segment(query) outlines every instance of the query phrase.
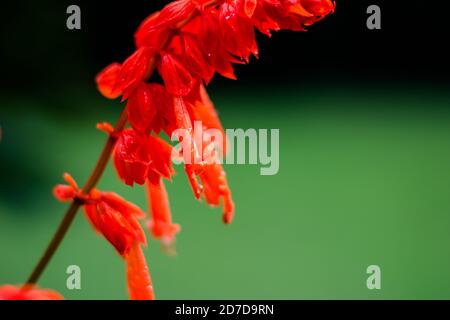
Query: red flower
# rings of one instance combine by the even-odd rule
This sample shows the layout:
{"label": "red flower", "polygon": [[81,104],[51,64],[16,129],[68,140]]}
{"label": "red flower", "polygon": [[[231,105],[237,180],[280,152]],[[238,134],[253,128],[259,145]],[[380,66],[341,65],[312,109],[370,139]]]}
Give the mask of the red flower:
{"label": "red flower", "polygon": [[105,68],[97,77],[96,80],[101,93],[108,98],[115,98],[123,94],[123,99],[127,99],[134,90],[145,78],[149,76],[150,68],[150,60],[154,57],[155,51],[152,47],[141,47],[121,65],[114,63]]}
{"label": "red flower", "polygon": [[[212,206],[218,206],[222,203],[223,209],[223,222],[227,224],[231,223],[234,216],[234,204],[226,177],[226,174],[221,164],[217,163],[210,164],[202,164],[186,165],[186,173],[194,192],[195,196],[198,198],[203,194],[207,203]],[[202,184],[200,186],[197,176]]]}
{"label": "red flower", "polygon": [[62,300],[63,298],[58,292],[48,289],[39,289],[36,287],[31,285],[23,287],[23,286],[4,285],[0,287],[0,300]]}
{"label": "red flower", "polygon": [[139,207],[125,200],[115,193],[99,191],[95,189],[88,194],[83,194],[72,177],[66,173],[63,177],[69,185],[57,185],[54,189],[54,194],[57,199],[61,201],[70,201],[76,198],[83,202],[86,215],[96,231],[102,235],[113,245],[120,255],[124,256],[135,242],[146,244],[145,236],[137,218],[142,218],[146,215]]}
{"label": "red flower", "polygon": [[152,283],[146,261],[145,257],[139,244],[134,243],[127,254],[125,256],[126,264],[127,266],[126,271],[128,288],[130,299],[135,300],[154,300],[154,292]]}
{"label": "red flower", "polygon": [[115,193],[109,192],[92,192],[84,207],[85,212],[88,219],[91,223],[96,231],[103,235],[115,248],[122,257],[127,254],[132,246],[136,243],[142,243],[146,246],[146,241],[144,233],[137,219],[142,218],[146,215],[138,207],[131,203],[126,201]]}
{"label": "red flower", "polygon": [[169,202],[166,190],[162,179],[160,179],[155,183],[149,181],[147,185],[148,194],[150,205],[151,219],[147,224],[153,236],[157,239],[162,241],[164,245],[169,246],[173,243],[174,237],[180,230],[180,226],[177,224],[173,224],[171,215]]}
{"label": "red flower", "polygon": [[132,129],[125,129],[119,136],[114,153],[114,163],[119,176],[126,184],[131,186],[135,183],[142,185],[149,179],[154,182],[161,176],[169,180],[173,172],[171,157],[171,146],[160,138],[151,135],[147,136],[139,133]]}
{"label": "red flower", "polygon": [[69,185],[59,185],[55,187],[54,192],[57,199],[61,201],[67,201],[75,199],[82,201],[87,218],[97,232],[104,236],[114,247],[117,251],[125,260],[127,264],[127,277],[129,290],[131,299],[153,299],[154,296],[149,273],[140,245],[146,245],[146,240],[144,232],[138,220],[146,215],[139,207],[125,200],[116,194],[111,192],[104,192],[94,189],[88,194],[84,194],[78,187],[75,181],[68,173],[63,176]]}

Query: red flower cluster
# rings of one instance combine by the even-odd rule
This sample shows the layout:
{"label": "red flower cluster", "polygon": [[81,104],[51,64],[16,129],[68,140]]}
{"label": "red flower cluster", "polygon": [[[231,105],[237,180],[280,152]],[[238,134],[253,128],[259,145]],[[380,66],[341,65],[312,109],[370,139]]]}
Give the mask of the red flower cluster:
{"label": "red flower cluster", "polygon": [[[127,102],[128,118],[132,128],[121,133],[116,147],[114,159],[119,176],[127,185],[144,184],[148,179],[152,210],[163,208],[168,213],[167,196],[161,178],[169,178],[173,171],[170,164],[170,146],[152,135],[163,131],[170,137],[175,129],[185,129],[191,132],[194,121],[200,121],[205,129],[213,128],[223,130],[212,103],[207,94],[204,85],[208,83],[216,72],[228,78],[235,79],[232,63],[247,63],[251,55],[258,56],[258,50],[255,38],[255,28],[270,36],[271,32],[283,29],[301,30],[334,11],[335,3],[330,0],[179,0],[167,5],[164,9],[149,16],[141,25],[135,35],[136,51],[122,64],[114,63],[104,69],[97,77],[98,88],[106,98],[116,98],[120,96]],[[203,195],[209,205],[219,205],[222,201],[224,208],[224,220],[227,224],[232,220],[234,207],[225,174],[220,164],[200,160],[198,164],[185,163],[185,170],[197,199]],[[163,84],[146,82],[155,68],[163,80]],[[171,239],[178,228],[165,228],[167,237]],[[162,230],[152,233],[157,237],[164,237]],[[191,151],[194,157],[197,153],[195,142]]]}
{"label": "red flower cluster", "polygon": [[[126,107],[131,128],[118,133],[118,139],[114,153],[114,163],[120,178],[128,185],[147,183],[152,218],[147,224],[153,236],[167,243],[172,242],[180,227],[172,222],[167,194],[162,178],[170,179],[174,171],[171,164],[172,147],[157,136],[163,130],[170,138],[176,129],[183,129],[190,133],[193,147],[189,150],[183,150],[183,158],[195,158],[201,161],[185,162],[185,170],[197,200],[203,195],[207,203],[214,206],[223,205],[223,222],[231,223],[234,212],[234,206],[224,170],[218,161],[207,161],[199,151],[192,135],[194,122],[200,121],[204,129],[217,129],[224,132],[218,116],[205,88],[216,73],[235,80],[232,63],[240,64],[249,62],[251,55],[258,56],[258,48],[255,39],[255,29],[270,36],[272,31],[284,29],[300,31],[334,11],[335,5],[332,0],[179,0],[167,5],[164,9],[149,16],[141,25],[135,35],[136,51],[121,64],[114,63],[105,68],[96,78],[99,90],[105,97],[113,99],[121,96],[123,101],[127,100]],[[148,80],[156,68],[164,83],[149,83]],[[212,141],[203,141],[203,151]],[[114,228],[114,222],[110,222],[104,229]],[[216,146],[224,152],[226,141],[224,146]]]}
{"label": "red flower cluster", "polygon": [[[171,162],[172,147],[158,136],[163,130],[170,138],[177,128],[188,132],[191,149],[182,151],[184,160],[196,158],[197,162],[185,161],[185,170],[196,198],[202,197],[212,206],[223,205],[223,221],[230,224],[234,213],[234,206],[225,173],[219,161],[211,161],[198,152],[211,146],[212,141],[201,141],[201,149],[193,135],[194,122],[200,122],[204,129],[216,129],[224,133],[213,104],[209,98],[205,87],[216,73],[235,80],[233,65],[248,63],[251,55],[258,57],[258,48],[255,39],[255,29],[269,36],[271,32],[285,29],[300,31],[334,11],[335,5],[333,0],[177,0],[147,18],[141,25],[135,35],[136,51],[121,64],[113,63],[100,72],[96,79],[99,91],[107,98],[114,99],[119,97],[126,102],[127,115],[131,128],[116,132],[109,124],[99,124],[99,128],[111,134],[116,140],[114,152],[114,163],[120,178],[128,185],[147,185],[150,204],[151,218],[147,224],[153,236],[169,245],[181,227],[172,222],[168,198],[162,178],[170,179],[174,172]],[[86,194],[81,191],[73,179],[66,173],[65,178],[69,185],[59,185],[54,189],[55,196],[62,201],[81,201],[88,219],[96,230],[108,240],[126,261],[129,293],[132,299],[154,299],[152,284],[141,246],[146,244],[146,239],[138,219],[146,216],[139,208],[113,193],[93,190]],[[43,299],[60,298],[55,292],[34,289],[25,291],[11,286],[2,286],[0,290],[0,299]],[[155,68],[164,83],[148,83]],[[225,140],[217,148],[224,152],[226,144]]]}

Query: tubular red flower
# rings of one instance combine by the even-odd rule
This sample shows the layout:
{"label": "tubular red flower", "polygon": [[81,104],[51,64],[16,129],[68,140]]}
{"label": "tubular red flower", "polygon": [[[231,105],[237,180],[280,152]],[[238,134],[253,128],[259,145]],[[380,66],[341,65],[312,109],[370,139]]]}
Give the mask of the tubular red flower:
{"label": "tubular red flower", "polygon": [[154,294],[153,286],[148,268],[145,257],[139,244],[135,242],[125,256],[126,266],[126,271],[129,295],[131,300],[154,300],[155,297]]}
{"label": "tubular red flower", "polygon": [[35,286],[31,286],[31,285],[23,287],[23,286],[4,285],[0,287],[0,300],[62,300],[63,298],[58,292],[48,289],[40,289]]}
{"label": "tubular red flower", "polygon": [[155,182],[160,176],[169,179],[174,172],[171,160],[171,153],[172,147],[162,139],[151,135],[147,136],[139,133],[132,129],[125,129],[119,136],[114,153],[114,162],[118,175],[126,184],[131,186],[135,183],[143,185],[147,179]]}
{"label": "tubular red flower", "polygon": [[104,192],[94,189],[88,194],[83,194],[71,176],[66,173],[64,176],[69,185],[59,185],[54,188],[54,193],[57,199],[61,201],[68,201],[76,198],[82,201],[86,216],[96,231],[102,235],[113,245],[120,255],[125,255],[130,249],[133,243],[137,242],[146,245],[146,240],[145,235],[138,221],[139,218],[145,217],[145,213],[137,206],[125,200],[117,194],[110,192]]}
{"label": "tubular red flower", "polygon": [[109,192],[100,192],[95,198],[83,206],[87,217],[96,231],[103,235],[115,248],[119,254],[123,256],[128,253],[131,247],[136,243],[141,243],[146,244],[145,236],[137,218],[142,218],[144,215],[140,208],[118,196],[117,194]]}
{"label": "tubular red flower", "polygon": [[234,214],[234,203],[231,197],[231,192],[230,192],[226,177],[226,174],[221,165],[216,163],[214,164],[206,165],[204,169],[198,174],[203,186],[205,198],[208,204],[215,206],[219,205],[222,199],[223,209],[223,219],[224,223],[228,224],[232,221]]}
{"label": "tubular red flower", "polygon": [[161,240],[166,245],[173,243],[175,235],[180,231],[180,226],[177,224],[173,224],[171,215],[169,202],[167,192],[162,179],[160,179],[155,183],[148,181],[147,186],[148,196],[150,205],[151,219],[149,220],[147,225],[155,239]]}
{"label": "tubular red flower", "polygon": [[135,183],[143,185],[147,179],[149,166],[151,162],[148,155],[147,142],[148,140],[146,136],[138,133],[134,130],[130,129],[125,129],[119,136],[114,152],[114,161],[115,167],[119,176],[126,184],[131,186]]}

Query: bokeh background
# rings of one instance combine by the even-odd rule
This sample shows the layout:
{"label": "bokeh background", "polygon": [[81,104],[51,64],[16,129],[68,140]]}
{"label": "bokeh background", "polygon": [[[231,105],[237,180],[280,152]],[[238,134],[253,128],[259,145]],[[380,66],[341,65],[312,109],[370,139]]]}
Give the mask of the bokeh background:
{"label": "bokeh background", "polygon": [[[226,128],[280,128],[280,172],[274,176],[259,176],[259,166],[237,165],[226,168],[236,204],[236,220],[231,226],[222,226],[220,209],[212,209],[195,201],[181,167],[173,183],[168,185],[174,219],[183,226],[177,242],[178,255],[171,258],[160,251],[158,243],[152,240],[146,253],[159,299],[382,299],[450,299],[450,104],[448,30],[445,7],[431,6],[424,1],[338,1],[336,14],[303,33],[279,32],[270,39],[260,37],[260,59],[237,68],[238,82],[216,78],[209,90]],[[61,181],[61,174],[67,170],[81,183],[88,177],[106,138],[94,128],[97,121],[115,121],[122,107],[118,102],[105,100],[95,91],[94,75],[111,61],[121,61],[133,51],[133,33],[143,18],[164,5],[165,1],[19,1],[1,3],[1,56],[0,123],[2,131],[0,148],[0,283],[20,283],[24,281],[52,236],[67,206],[52,199],[51,188]],[[40,286],[56,288],[68,299],[127,299],[123,263],[108,243],[94,233],[80,213],[40,282]],[[128,188],[121,184],[110,165],[98,187],[115,191],[146,209],[145,191],[140,188]],[[66,7],[77,3],[82,9],[82,30],[73,32],[66,29]],[[366,9],[369,4],[379,4],[382,10],[382,30],[370,31],[366,29]],[[66,290],[66,267],[73,264],[80,265],[82,274],[82,290]],[[366,268],[374,263],[382,269],[382,289],[370,291],[366,286]]]}

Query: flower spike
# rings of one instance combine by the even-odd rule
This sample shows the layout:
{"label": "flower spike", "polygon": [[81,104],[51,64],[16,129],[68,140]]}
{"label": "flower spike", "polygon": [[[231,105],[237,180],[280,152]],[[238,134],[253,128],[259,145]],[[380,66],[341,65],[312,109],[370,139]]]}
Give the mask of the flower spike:
{"label": "flower spike", "polygon": [[[215,108],[208,95],[205,87],[216,73],[235,80],[234,65],[249,63],[252,55],[257,58],[259,54],[255,34],[255,29],[268,36],[278,30],[306,31],[307,27],[335,11],[334,0],[176,0],[144,20],[135,34],[136,50],[122,63],[112,63],[97,75],[96,81],[99,92],[108,99],[121,98],[122,103],[126,101],[126,110],[114,128],[107,123],[99,123],[96,127],[110,135],[96,168],[84,188],[80,189],[74,179],[68,174],[63,175],[68,185],[57,185],[52,192],[59,201],[74,201],[68,212],[74,212],[82,205],[87,218],[97,232],[107,239],[126,263],[126,274],[130,298],[138,300],[154,299],[153,286],[142,249],[146,244],[146,238],[139,221],[146,216],[140,208],[114,193],[97,190],[95,186],[103,172],[107,161],[112,151],[116,170],[121,180],[129,186],[147,184],[151,219],[146,223],[152,235],[164,245],[169,246],[174,243],[175,236],[180,230],[180,226],[173,223],[168,198],[163,179],[170,180],[174,172],[172,165],[172,146],[158,136],[162,131],[170,137],[180,129],[186,133],[179,140],[186,148],[178,153],[183,158],[186,175],[197,199],[203,198],[208,205],[223,207],[222,221],[227,224],[232,222],[235,209],[225,171],[220,162],[218,153],[226,155],[226,135]],[[35,287],[16,287],[7,285],[0,287],[0,299],[60,299],[61,295],[49,290],[42,290]],[[152,72],[157,72],[163,83],[150,83]],[[199,122],[202,130],[210,130],[202,137],[198,137],[196,131]],[[39,269],[30,279],[34,280],[41,274]],[[125,129],[127,121],[132,127]],[[44,259],[44,265],[49,261]]]}

